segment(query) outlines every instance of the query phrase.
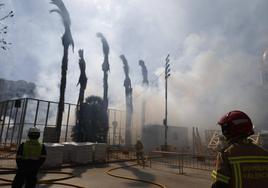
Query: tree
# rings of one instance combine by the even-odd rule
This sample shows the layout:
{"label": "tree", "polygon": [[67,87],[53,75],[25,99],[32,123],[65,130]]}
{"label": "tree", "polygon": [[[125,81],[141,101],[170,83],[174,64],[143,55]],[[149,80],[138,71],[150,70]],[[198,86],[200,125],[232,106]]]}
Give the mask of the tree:
{"label": "tree", "polygon": [[68,50],[70,45],[72,45],[72,49],[74,50],[74,44],[70,28],[71,22],[68,10],[66,8],[62,0],[51,0],[51,4],[57,5],[58,9],[54,9],[50,11],[50,13],[55,12],[56,12],[61,16],[63,25],[64,25],[65,31],[62,37],[63,53],[62,63],[61,70],[61,77],[60,90],[60,94],[58,108],[57,120],[56,124],[57,140],[59,143],[60,139],[61,129],[63,112],[64,112],[65,91],[66,85],[66,81],[68,65]]}
{"label": "tree", "polygon": [[75,127],[74,125],[72,137],[74,141],[79,142],[98,142],[105,143],[107,142],[108,122],[108,117],[107,113],[105,109],[104,102],[102,98],[97,96],[91,96],[86,98],[85,103],[81,104],[78,116],[79,122]]}
{"label": "tree", "polygon": [[[6,35],[8,32],[8,25],[7,25],[2,22],[8,18],[13,17],[14,15],[13,11],[8,12],[10,13],[4,14],[4,16],[0,15],[0,48],[3,50],[7,50],[9,45],[11,45],[11,43],[6,41],[5,39]],[[4,3],[0,3],[0,9],[4,7],[5,5]]]}
{"label": "tree", "polygon": [[[143,60],[139,60],[139,65],[141,66],[141,70],[143,79],[142,84],[144,88],[145,91],[148,88],[149,84],[148,77],[148,73],[147,68],[144,61]],[[141,125],[144,126],[145,126],[145,114],[146,102],[144,97],[143,95],[142,104],[141,119]]]}
{"label": "tree", "polygon": [[[80,108],[84,101],[84,94],[86,87],[87,83],[87,79],[85,69],[86,69],[86,65],[83,54],[83,50],[81,49],[79,49],[78,53],[80,58],[79,60],[80,76],[77,85],[77,87],[80,83],[80,88],[79,95],[77,103],[76,113],[76,117],[78,117],[80,112]],[[76,118],[76,125],[79,125],[79,118]]]}
{"label": "tree", "polygon": [[108,43],[106,39],[103,35],[103,34],[99,32],[99,33],[96,34],[97,37],[100,38],[103,46],[104,62],[103,60],[102,69],[104,74],[103,81],[104,92],[103,93],[104,106],[107,112],[108,106],[108,71],[110,70],[109,63],[109,58],[108,60],[109,52],[109,47]]}
{"label": "tree", "polygon": [[125,75],[124,85],[125,89],[126,107],[126,125],[125,140],[125,144],[127,145],[131,145],[131,128],[132,116],[133,110],[132,95],[132,91],[131,80],[129,76],[129,68],[128,63],[124,55],[120,55],[120,57],[123,63],[123,67]]}
{"label": "tree", "polygon": [[87,78],[85,70],[86,69],[86,65],[83,54],[83,50],[81,49],[78,51],[80,59],[79,60],[80,75],[79,80],[77,84],[78,86],[80,83],[80,89],[79,96],[78,100],[77,105],[78,106],[83,103],[84,99],[84,93],[86,88],[87,82]]}

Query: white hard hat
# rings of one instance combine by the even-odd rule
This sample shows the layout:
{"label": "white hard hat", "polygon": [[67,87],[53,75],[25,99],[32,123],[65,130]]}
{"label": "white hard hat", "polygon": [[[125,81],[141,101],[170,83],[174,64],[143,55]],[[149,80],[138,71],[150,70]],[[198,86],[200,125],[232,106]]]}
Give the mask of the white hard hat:
{"label": "white hard hat", "polygon": [[28,132],[29,133],[40,133],[40,132],[39,128],[35,127],[31,127]]}

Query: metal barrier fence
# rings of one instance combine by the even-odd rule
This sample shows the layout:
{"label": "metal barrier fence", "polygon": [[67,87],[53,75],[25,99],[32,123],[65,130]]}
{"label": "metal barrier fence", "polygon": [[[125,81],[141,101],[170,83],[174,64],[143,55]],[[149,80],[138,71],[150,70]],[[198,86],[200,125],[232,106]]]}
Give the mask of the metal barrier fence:
{"label": "metal barrier fence", "polygon": [[196,155],[173,152],[153,151],[155,152],[150,152],[148,156],[149,159],[149,163],[150,167],[155,167],[168,169],[179,173],[183,173],[183,168],[189,168],[203,170],[208,170],[208,171],[212,170],[215,166],[215,161],[216,157],[214,156]]}
{"label": "metal barrier fence", "polygon": [[[41,100],[30,98],[22,98],[24,99],[19,99],[0,102],[0,162],[3,164],[10,164],[11,166],[15,164],[14,157],[18,145],[27,138],[27,131],[28,127],[37,126],[41,129],[41,141],[43,138],[43,134],[45,127],[56,127],[57,110],[58,104],[57,102]],[[148,154],[148,160],[152,166],[159,165],[171,169],[177,169],[182,172],[184,167],[206,170],[211,170],[214,166],[215,156],[197,156],[186,154],[171,152],[159,152],[152,152]],[[114,109],[108,109],[109,123],[108,144],[113,145],[124,145],[125,113],[126,112]],[[61,141],[71,141],[72,128],[75,126],[76,118],[76,110],[77,106],[75,104],[65,103],[65,108],[63,116],[61,136]],[[122,148],[113,148],[108,151],[108,157],[107,162],[134,160],[136,159],[135,149],[131,148],[130,149]]]}
{"label": "metal barrier fence", "polygon": [[[136,160],[136,153],[134,148],[121,148],[109,147],[107,151],[106,163],[119,162],[133,161]],[[0,168],[15,168],[16,166],[15,156],[16,152],[14,150],[0,149]],[[65,165],[69,165],[67,164],[62,164]],[[73,164],[71,165],[76,165],[74,164]]]}
{"label": "metal barrier fence", "polygon": [[134,148],[109,148],[107,152],[107,161],[108,163],[113,162],[118,162],[131,161],[136,160],[136,152]]}
{"label": "metal barrier fence", "polygon": [[[15,147],[27,138],[27,129],[33,126],[37,126],[40,128],[41,134],[40,140],[43,140],[44,131],[46,127],[56,127],[56,123],[58,106],[58,102],[42,100],[31,98],[21,98],[23,99],[9,100],[0,102],[0,148],[7,147]],[[107,144],[118,145],[124,144],[125,128],[125,112],[120,110],[114,109],[108,109],[109,123],[109,129],[107,141],[109,143]],[[62,124],[60,141],[62,142],[71,141],[72,130],[75,125],[76,121],[76,112],[77,104],[65,103],[65,105]]]}
{"label": "metal barrier fence", "polygon": [[[170,152],[154,151],[144,155],[145,157],[146,165],[152,168],[168,171],[175,173],[184,173],[184,168],[188,168],[202,170],[210,171],[214,169],[215,165],[215,161],[216,157],[214,156],[197,156],[189,154],[178,153],[174,152]],[[134,148],[109,148],[107,151],[106,163],[118,162],[135,161],[136,159],[136,152]],[[11,151],[7,152],[7,151],[1,153],[0,149],[0,168],[16,168],[15,157],[15,152]]]}
{"label": "metal barrier fence", "polygon": [[[1,146],[15,146],[19,144],[27,138],[27,129],[33,126],[37,126],[40,128],[41,134],[40,140],[43,140],[43,135],[45,127],[55,127],[56,125],[57,110],[58,104],[57,102],[41,100],[37,99],[29,98],[22,98],[24,99],[9,100],[0,102],[0,115],[1,119],[0,130],[0,142]],[[76,105],[68,103],[65,103],[65,108],[63,116],[62,128],[60,140],[63,141],[69,141],[72,127],[75,125],[75,121]]]}

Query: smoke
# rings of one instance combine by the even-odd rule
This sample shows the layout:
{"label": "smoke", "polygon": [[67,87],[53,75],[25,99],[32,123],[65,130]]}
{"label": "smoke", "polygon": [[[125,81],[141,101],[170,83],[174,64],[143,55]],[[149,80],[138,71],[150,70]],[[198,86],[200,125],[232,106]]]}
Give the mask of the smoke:
{"label": "smoke", "polygon": [[[146,98],[146,124],[155,123],[162,124],[164,116],[164,75],[158,76],[163,72],[164,60],[167,54],[170,53],[171,75],[168,82],[168,124],[178,126],[196,126],[214,128],[218,118],[229,110],[238,109],[242,110],[249,114],[256,125],[264,127],[267,114],[267,92],[259,83],[259,66],[261,54],[268,45],[268,39],[267,10],[268,2],[264,0],[255,1],[245,0],[234,1],[228,0],[223,2],[206,0],[200,2],[185,0],[170,0],[166,1],[154,0],[143,1],[103,0],[88,1],[84,0],[65,0],[64,2],[70,14],[72,23],[71,28],[75,45],[75,54],[70,51],[67,78],[66,101],[76,103],[78,97],[79,87],[75,87],[79,77],[79,70],[77,50],[83,48],[87,68],[86,72],[88,79],[85,97],[93,94],[102,96],[102,83],[103,75],[101,67],[103,61],[102,46],[96,36],[96,32],[102,32],[110,45],[109,61],[110,65],[109,80],[109,106],[124,109],[125,105],[124,86],[124,72],[119,55],[124,53],[128,60],[130,68],[130,76],[132,80],[134,112],[139,117],[142,98]],[[15,13],[15,17],[10,23],[10,40],[13,44],[11,49],[7,52],[0,51],[1,61],[0,75],[5,78],[15,80],[22,79],[36,83],[38,98],[57,101],[59,96],[60,69],[63,50],[60,40],[64,30],[58,16],[48,12],[54,7],[47,1],[28,0],[23,2],[19,0],[9,0],[7,4]],[[144,60],[148,69],[148,76],[150,88],[145,91],[142,86],[142,76],[138,62],[140,58]]]}
{"label": "smoke", "polygon": [[[205,128],[216,128],[215,124],[220,117],[228,111],[238,109],[246,112],[258,126],[264,127],[267,111],[264,110],[266,104],[265,99],[267,95],[263,86],[260,85],[259,78],[259,70],[258,59],[251,55],[240,50],[235,49],[227,44],[226,40],[210,37],[206,38],[196,34],[190,34],[185,40],[181,56],[173,61],[178,63],[175,65],[171,63],[171,67],[185,62],[186,59],[190,62],[187,68],[173,71],[168,82],[169,89],[168,104],[169,121],[171,125],[182,126],[199,126]],[[160,91],[150,91],[150,95],[147,99],[147,103],[149,103],[150,113],[149,117],[153,116],[159,122],[163,119],[164,109],[164,90]],[[163,75],[159,81],[159,88],[164,88],[164,79]],[[160,68],[156,73],[163,72],[163,68]],[[206,46],[202,49],[197,48]],[[162,109],[161,111],[155,109]]]}

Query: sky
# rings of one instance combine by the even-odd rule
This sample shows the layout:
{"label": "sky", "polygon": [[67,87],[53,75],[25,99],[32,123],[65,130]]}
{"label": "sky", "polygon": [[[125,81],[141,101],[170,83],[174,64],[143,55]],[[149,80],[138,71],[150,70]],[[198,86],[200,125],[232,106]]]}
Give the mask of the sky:
{"label": "sky", "polygon": [[[78,54],[78,49],[84,49],[88,81],[86,95],[103,95],[102,80],[103,76],[101,65],[103,61],[102,44],[96,36],[96,32],[102,32],[110,45],[109,100],[109,107],[125,110],[125,100],[123,83],[124,79],[123,64],[119,57],[123,53],[127,59],[130,67],[130,77],[132,81],[134,106],[134,112],[139,115],[142,99],[146,99],[146,124],[156,123],[161,124],[164,116],[164,69],[165,57],[170,53],[171,75],[168,82],[168,121],[171,125],[180,126],[198,126],[204,128],[216,128],[216,122],[223,114],[231,110],[242,110],[249,114],[255,125],[264,128],[267,121],[267,87],[261,83],[260,72],[265,62],[262,62],[262,54],[268,46],[268,0],[262,0],[204,0],[200,1],[192,0],[67,0],[63,0],[71,18],[71,29],[75,45],[74,53],[69,49],[69,60],[66,93],[66,102],[76,103],[78,96],[79,89],[76,85],[79,77]],[[0,10],[0,15],[13,9],[16,16],[5,21],[9,26],[9,32],[7,38],[12,44],[8,51],[0,51],[0,77],[11,80],[24,80],[36,83],[37,87],[36,92],[37,98],[57,101],[59,96],[61,61],[63,50],[61,39],[64,29],[59,15],[54,13],[50,14],[50,10],[56,8],[47,0],[0,0],[7,5]],[[141,69],[138,63],[140,59],[144,60],[149,74],[150,88],[146,90],[141,86],[142,78]]]}

